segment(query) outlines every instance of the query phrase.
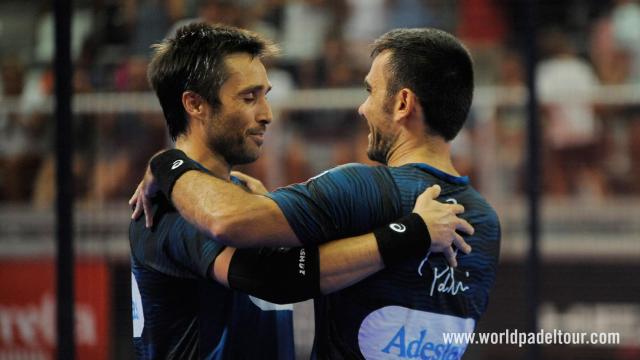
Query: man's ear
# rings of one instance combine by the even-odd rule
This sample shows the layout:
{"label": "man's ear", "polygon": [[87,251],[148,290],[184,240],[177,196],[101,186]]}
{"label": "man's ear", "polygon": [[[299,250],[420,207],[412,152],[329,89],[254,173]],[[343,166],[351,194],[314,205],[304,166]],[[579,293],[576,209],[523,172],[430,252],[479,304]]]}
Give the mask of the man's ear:
{"label": "man's ear", "polygon": [[190,117],[197,118],[201,117],[205,110],[205,102],[203,98],[195,92],[191,91],[184,91],[182,94],[182,103],[185,111]]}
{"label": "man's ear", "polygon": [[403,88],[396,94],[395,98],[394,115],[393,120],[397,122],[404,122],[416,111],[417,99],[415,93],[411,90],[407,88]]}

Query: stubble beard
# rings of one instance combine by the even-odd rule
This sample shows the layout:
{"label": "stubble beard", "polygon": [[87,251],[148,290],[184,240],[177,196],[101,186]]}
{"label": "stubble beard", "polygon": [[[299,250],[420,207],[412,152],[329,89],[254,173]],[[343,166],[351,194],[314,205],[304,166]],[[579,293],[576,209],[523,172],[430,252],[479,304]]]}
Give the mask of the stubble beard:
{"label": "stubble beard", "polygon": [[[388,163],[388,157],[393,145],[396,141],[397,135],[392,133],[391,129],[384,130],[375,128],[374,126],[370,125],[370,134],[371,134],[367,150],[367,155],[370,160],[379,162],[385,165]],[[391,104],[391,98],[387,98],[383,104],[382,108],[382,112],[389,117],[392,115]]]}
{"label": "stubble beard", "polygon": [[388,156],[394,142],[396,136],[388,134],[385,134],[372,128],[370,133],[371,135],[369,143],[367,150],[367,155],[370,160],[379,162],[386,165],[388,160]]}
{"label": "stubble beard", "polygon": [[[213,119],[215,125],[209,127],[208,142],[209,148],[215,153],[221,155],[230,166],[247,164],[256,161],[260,155],[261,148],[256,144],[257,149],[254,150],[249,142],[250,140],[247,131],[239,128],[227,127],[221,126],[223,119],[217,117]],[[231,124],[235,124],[240,123],[235,118],[225,119],[224,123]]]}
{"label": "stubble beard", "polygon": [[216,151],[218,153],[222,155],[230,166],[252,163],[258,159],[260,154],[260,150],[252,151],[247,143],[247,138],[242,134],[236,134],[232,136],[224,136],[214,140],[211,145]]}

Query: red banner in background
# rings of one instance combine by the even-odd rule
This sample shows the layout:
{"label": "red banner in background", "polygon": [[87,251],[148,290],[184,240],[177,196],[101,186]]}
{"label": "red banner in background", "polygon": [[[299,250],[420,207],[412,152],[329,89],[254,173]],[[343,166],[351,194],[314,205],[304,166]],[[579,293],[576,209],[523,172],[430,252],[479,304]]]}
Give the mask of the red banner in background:
{"label": "red banner in background", "polygon": [[[56,316],[55,263],[50,259],[40,261],[34,260],[23,261],[17,260],[0,260],[0,359],[55,359],[56,337]],[[108,267],[102,260],[75,262],[75,307],[76,359],[107,360],[109,351],[109,311],[110,295]]]}

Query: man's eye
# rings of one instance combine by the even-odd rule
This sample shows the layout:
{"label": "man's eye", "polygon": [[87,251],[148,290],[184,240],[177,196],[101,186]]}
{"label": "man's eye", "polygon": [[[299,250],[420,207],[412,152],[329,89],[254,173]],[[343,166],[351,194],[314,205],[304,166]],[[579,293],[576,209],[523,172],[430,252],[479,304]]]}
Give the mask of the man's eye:
{"label": "man's eye", "polygon": [[243,97],[243,98],[245,102],[251,102],[255,101],[256,97],[254,94],[248,94]]}

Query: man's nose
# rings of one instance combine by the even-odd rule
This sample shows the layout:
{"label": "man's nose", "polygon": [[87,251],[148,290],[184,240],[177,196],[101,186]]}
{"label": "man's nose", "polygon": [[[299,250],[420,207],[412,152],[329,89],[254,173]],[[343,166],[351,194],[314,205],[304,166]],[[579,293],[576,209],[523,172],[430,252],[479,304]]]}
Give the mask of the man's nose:
{"label": "man's nose", "polygon": [[269,103],[266,99],[263,99],[260,109],[260,110],[257,115],[257,121],[264,124],[268,124],[272,122],[273,115],[272,112],[271,107]]}

